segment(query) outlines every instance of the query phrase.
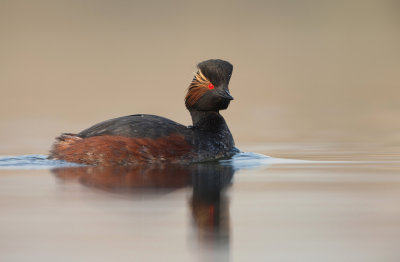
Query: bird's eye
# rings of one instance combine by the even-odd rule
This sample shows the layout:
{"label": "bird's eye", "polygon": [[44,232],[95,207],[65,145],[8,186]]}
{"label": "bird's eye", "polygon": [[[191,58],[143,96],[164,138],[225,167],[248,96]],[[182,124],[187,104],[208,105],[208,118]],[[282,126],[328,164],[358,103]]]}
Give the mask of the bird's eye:
{"label": "bird's eye", "polygon": [[214,89],[214,85],[211,83],[209,83],[208,88],[210,89]]}

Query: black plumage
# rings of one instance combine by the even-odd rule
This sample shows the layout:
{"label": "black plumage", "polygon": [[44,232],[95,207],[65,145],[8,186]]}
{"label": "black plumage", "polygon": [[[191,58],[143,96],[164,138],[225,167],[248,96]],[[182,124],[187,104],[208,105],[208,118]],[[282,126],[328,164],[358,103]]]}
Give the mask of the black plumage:
{"label": "black plumage", "polygon": [[[70,134],[54,144],[50,158],[63,159],[76,162],[101,164],[106,161],[111,166],[114,153],[119,156],[118,163],[125,162],[120,159],[123,154],[129,157],[136,155],[144,154],[143,157],[137,157],[137,159],[153,161],[157,159],[161,161],[189,161],[194,162],[229,157],[237,152],[232,135],[224,119],[218,111],[226,109],[233,98],[230,94],[228,87],[233,68],[229,62],[217,59],[213,59],[198,63],[198,71],[189,87],[185,100],[186,106],[192,117],[193,126],[185,126],[163,117],[153,115],[141,114],[126,116],[108,120],[97,124],[78,133],[74,138]],[[113,143],[112,152],[102,152],[108,148],[105,143]],[[85,159],[82,150],[87,150],[89,160]],[[168,150],[169,141],[171,141],[171,147],[175,150]],[[157,143],[152,141],[159,141],[161,149],[157,148]],[[121,144],[121,152],[115,150]],[[185,150],[179,150],[179,146],[183,146]],[[96,143],[99,144],[99,150],[96,150]],[[129,149],[137,151],[129,153]],[[174,158],[174,152],[179,152]],[[153,154],[164,154],[159,156]],[[128,160],[132,162],[136,160]]]}

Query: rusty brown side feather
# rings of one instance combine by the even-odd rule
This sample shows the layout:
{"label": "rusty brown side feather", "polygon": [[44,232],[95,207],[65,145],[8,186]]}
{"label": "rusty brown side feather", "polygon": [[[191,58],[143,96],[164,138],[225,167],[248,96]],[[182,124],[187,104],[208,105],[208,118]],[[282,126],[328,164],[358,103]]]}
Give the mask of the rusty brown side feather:
{"label": "rusty brown side feather", "polygon": [[175,134],[156,139],[144,138],[131,138],[127,137],[106,135],[102,136],[95,136],[87,138],[71,137],[65,138],[64,135],[58,138],[51,151],[50,158],[54,159],[65,160],[71,162],[93,165],[113,166],[114,165],[128,165],[147,162],[149,163],[166,161],[171,162],[178,162],[190,157],[191,150],[191,146],[185,139],[183,135]]}

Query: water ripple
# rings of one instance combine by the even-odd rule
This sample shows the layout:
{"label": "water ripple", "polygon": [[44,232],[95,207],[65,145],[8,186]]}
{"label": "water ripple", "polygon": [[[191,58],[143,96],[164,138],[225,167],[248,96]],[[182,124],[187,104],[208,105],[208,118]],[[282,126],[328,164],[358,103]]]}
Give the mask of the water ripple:
{"label": "water ripple", "polygon": [[[33,154],[31,155],[1,156],[0,157],[0,169],[47,169],[63,167],[69,167],[80,166],[79,164],[71,163],[66,161],[58,160],[54,160],[48,159],[46,155]],[[270,164],[277,161],[277,159],[266,156],[265,155],[247,152],[239,153],[230,159],[222,160],[218,161],[219,164],[232,166],[236,169],[249,168],[253,168],[261,166]]]}
{"label": "water ripple", "polygon": [[0,169],[46,169],[58,167],[68,167],[79,166],[78,164],[72,163],[66,161],[58,160],[52,160],[48,159],[46,155],[33,154],[29,155],[5,156],[0,156]]}
{"label": "water ripple", "polygon": [[[324,161],[289,159],[277,158],[271,157],[261,154],[249,152],[241,152],[229,159],[220,160],[216,163],[220,165],[231,166],[236,170],[243,169],[249,169],[275,164],[346,164],[399,164],[397,161]],[[0,169],[48,169],[64,167],[73,167],[82,166],[82,165],[61,160],[54,160],[48,159],[46,155],[34,154],[29,155],[0,156]]]}

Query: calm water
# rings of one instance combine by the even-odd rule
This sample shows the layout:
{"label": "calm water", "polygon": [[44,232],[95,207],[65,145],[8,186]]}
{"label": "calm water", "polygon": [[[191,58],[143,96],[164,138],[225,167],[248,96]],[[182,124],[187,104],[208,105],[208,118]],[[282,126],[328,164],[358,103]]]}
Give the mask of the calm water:
{"label": "calm water", "polygon": [[[72,166],[64,162],[46,160],[44,155],[0,157],[0,202],[2,213],[0,217],[0,251],[1,261],[244,261],[399,261],[398,243],[400,239],[400,161],[394,157],[381,156],[378,161],[364,160],[327,160],[323,161],[280,159],[252,153],[243,153],[230,160],[184,166],[178,165],[146,166],[114,169],[93,167]],[[314,146],[312,151],[315,155],[318,150]],[[304,154],[311,151],[304,149]]]}
{"label": "calm water", "polygon": [[[228,1],[120,1],[0,1],[0,261],[297,261],[400,261],[400,120],[400,80],[400,36],[399,1]],[[46,160],[44,155],[61,132],[78,132],[98,122],[121,116],[142,113],[160,115],[186,125],[191,125],[190,115],[185,108],[183,98],[195,71],[195,64],[209,58],[222,58],[234,63],[234,71],[229,88],[235,99],[223,114],[239,148],[248,152],[223,162],[183,166],[146,166],[128,169],[107,169],[73,166],[69,163]]]}

